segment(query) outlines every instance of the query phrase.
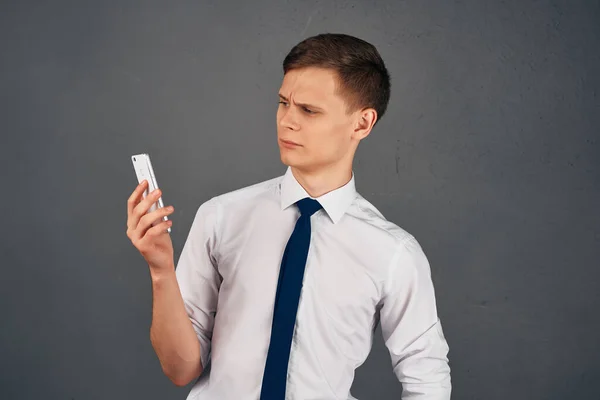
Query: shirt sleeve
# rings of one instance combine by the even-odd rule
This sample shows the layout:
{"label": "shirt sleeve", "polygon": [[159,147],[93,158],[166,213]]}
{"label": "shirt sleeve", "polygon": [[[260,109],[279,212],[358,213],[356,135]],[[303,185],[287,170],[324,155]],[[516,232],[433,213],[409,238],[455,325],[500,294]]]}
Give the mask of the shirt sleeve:
{"label": "shirt sleeve", "polygon": [[402,400],[449,400],[451,392],[450,369],[447,356],[449,349],[443,333],[441,323],[437,315],[435,295],[429,263],[419,243],[412,236],[403,242],[393,258],[388,278],[385,282],[380,309],[380,319],[383,338],[390,354],[394,373],[402,385],[403,389]]}
{"label": "shirt sleeve", "polygon": [[217,230],[221,213],[220,206],[215,197],[200,205],[197,211],[176,267],[176,276],[186,310],[200,343],[202,367],[206,367],[210,353],[213,328],[217,307],[218,293],[223,277],[219,274],[217,262]]}

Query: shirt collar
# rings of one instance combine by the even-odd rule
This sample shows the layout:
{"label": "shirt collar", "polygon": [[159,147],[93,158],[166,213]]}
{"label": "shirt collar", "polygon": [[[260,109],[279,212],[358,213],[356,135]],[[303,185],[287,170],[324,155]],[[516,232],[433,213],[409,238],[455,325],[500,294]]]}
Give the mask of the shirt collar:
{"label": "shirt collar", "polygon": [[291,167],[288,166],[287,170],[280,183],[281,210],[283,210],[300,200],[307,197],[318,201],[329,216],[334,224],[338,222],[350,206],[356,196],[355,181],[354,171],[352,171],[352,177],[345,185],[316,198],[311,197],[296,179],[292,172]]}

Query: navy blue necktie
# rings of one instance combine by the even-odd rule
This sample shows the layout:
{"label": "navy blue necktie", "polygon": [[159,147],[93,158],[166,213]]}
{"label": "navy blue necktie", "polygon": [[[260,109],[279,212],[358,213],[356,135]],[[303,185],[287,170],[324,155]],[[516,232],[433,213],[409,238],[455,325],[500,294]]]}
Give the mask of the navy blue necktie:
{"label": "navy blue necktie", "polygon": [[310,216],[321,208],[320,203],[313,199],[305,198],[296,202],[301,214],[289,239],[282,258],[275,300],[270,342],[263,377],[260,400],[284,400],[285,396],[288,364],[297,311],[307,257],[310,243],[311,231]]}

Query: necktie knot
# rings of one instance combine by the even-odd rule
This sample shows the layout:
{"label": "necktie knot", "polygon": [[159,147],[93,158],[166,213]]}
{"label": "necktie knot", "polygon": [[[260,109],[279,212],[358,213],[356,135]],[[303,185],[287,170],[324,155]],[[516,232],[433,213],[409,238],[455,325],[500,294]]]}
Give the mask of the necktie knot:
{"label": "necktie knot", "polygon": [[321,204],[316,200],[307,197],[299,200],[296,204],[300,211],[301,216],[310,218],[315,212],[322,208]]}

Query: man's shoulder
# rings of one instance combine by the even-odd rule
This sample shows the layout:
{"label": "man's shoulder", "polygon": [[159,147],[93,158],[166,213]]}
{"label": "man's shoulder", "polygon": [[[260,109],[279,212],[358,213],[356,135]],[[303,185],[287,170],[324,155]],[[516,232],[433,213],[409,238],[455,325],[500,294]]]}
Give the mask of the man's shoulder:
{"label": "man's shoulder", "polygon": [[379,209],[372,203],[357,192],[353,208],[350,214],[353,217],[379,233],[383,234],[396,243],[400,243],[412,238],[413,238],[413,235],[405,229],[397,224],[387,219]]}
{"label": "man's shoulder", "polygon": [[255,183],[217,195],[210,199],[211,202],[217,203],[222,207],[231,207],[237,204],[249,205],[255,202],[263,201],[268,199],[272,200],[276,199],[280,189],[279,184],[283,176],[278,176],[273,178],[272,178]]}
{"label": "man's shoulder", "polygon": [[204,219],[213,217],[217,224],[226,215],[236,215],[245,213],[247,210],[255,208],[260,204],[264,204],[268,202],[272,202],[276,204],[280,188],[279,186],[282,176],[272,178],[216,195],[212,197],[200,204],[196,212],[196,218]]}

